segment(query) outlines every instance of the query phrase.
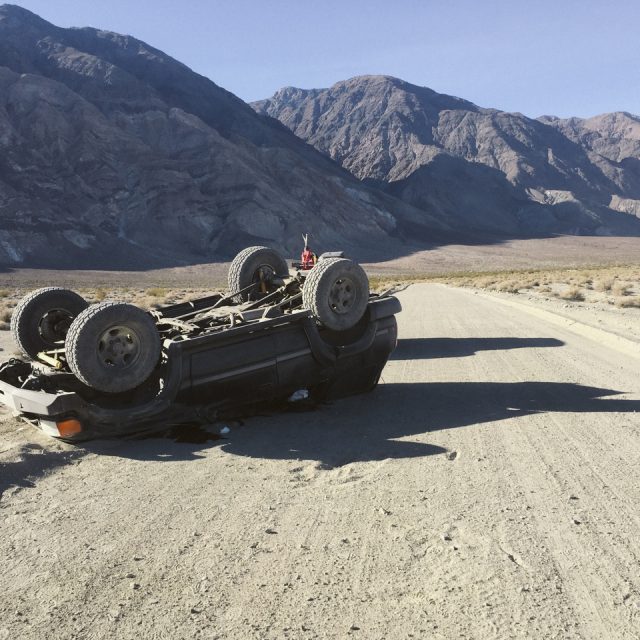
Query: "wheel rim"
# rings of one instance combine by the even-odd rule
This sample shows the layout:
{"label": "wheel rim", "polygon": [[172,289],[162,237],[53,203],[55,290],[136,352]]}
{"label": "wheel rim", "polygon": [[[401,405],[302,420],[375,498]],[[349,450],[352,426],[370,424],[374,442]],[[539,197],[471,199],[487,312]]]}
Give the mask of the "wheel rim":
{"label": "wheel rim", "polygon": [[41,319],[38,326],[39,332],[45,342],[52,344],[63,341],[74,318],[72,313],[64,309],[54,309],[47,312]]}
{"label": "wheel rim", "polygon": [[138,358],[140,353],[140,340],[138,336],[130,327],[122,326],[114,326],[105,331],[100,337],[98,343],[98,356],[100,361],[104,366],[114,368],[120,370],[126,369],[134,365]]}
{"label": "wheel rim", "polygon": [[352,308],[357,298],[357,290],[353,281],[347,277],[341,277],[334,282],[329,293],[329,305],[334,312],[340,315],[348,313]]}

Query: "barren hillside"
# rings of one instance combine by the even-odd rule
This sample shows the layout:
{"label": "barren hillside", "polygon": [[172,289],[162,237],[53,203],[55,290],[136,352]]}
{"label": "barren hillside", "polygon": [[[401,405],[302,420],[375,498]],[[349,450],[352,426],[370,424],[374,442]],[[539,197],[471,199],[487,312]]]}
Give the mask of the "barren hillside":
{"label": "barren hillside", "polygon": [[62,29],[15,5],[0,6],[0,263],[15,266],[89,266],[137,268],[212,261],[231,257],[243,246],[265,243],[288,251],[299,250],[300,232],[309,232],[319,245],[350,249],[368,258],[404,252],[402,222],[406,218],[420,224],[443,227],[395,199],[363,186],[345,170],[297,138],[275,120],[259,116],[244,102],[160,51],[132,37],[93,29]]}
{"label": "barren hillside", "polygon": [[273,97],[253,104],[255,111],[276,117],[296,134],[364,180],[375,181],[390,193],[457,228],[517,234],[543,234],[556,233],[610,235],[640,235],[640,222],[636,216],[640,202],[640,148],[638,140],[638,119],[627,114],[611,114],[589,120],[531,119],[521,114],[480,107],[471,102],[386,76],[363,76],[340,82],[327,89],[302,90],[290,87],[278,91]]}

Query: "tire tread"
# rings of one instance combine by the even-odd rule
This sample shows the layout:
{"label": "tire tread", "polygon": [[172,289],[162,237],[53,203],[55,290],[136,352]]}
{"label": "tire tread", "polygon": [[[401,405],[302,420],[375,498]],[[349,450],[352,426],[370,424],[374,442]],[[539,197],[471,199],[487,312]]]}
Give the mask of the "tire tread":
{"label": "tire tread", "polygon": [[[303,306],[311,311],[316,318],[321,321],[324,315],[323,311],[319,306],[319,301],[317,292],[321,282],[326,275],[336,264],[343,263],[347,263],[352,264],[361,269],[359,265],[351,260],[345,258],[331,257],[319,261],[313,268],[306,277],[303,287]],[[368,298],[369,290],[363,293]],[[362,270],[366,280],[368,289],[368,279]],[[340,327],[340,329],[346,329],[349,327]],[[359,317],[353,324],[358,323]]]}
{"label": "tire tread", "polygon": [[[80,349],[81,345],[79,337],[84,328],[99,314],[104,313],[105,309],[120,307],[125,311],[130,308],[140,309],[127,303],[110,301],[91,305],[75,318],[69,329],[67,336],[65,355],[70,368],[76,377],[84,384],[90,387],[95,387],[93,382],[86,377],[82,370]],[[157,348],[159,356],[161,345],[160,336],[157,334]],[[105,389],[97,389],[100,390],[109,392]],[[145,382],[142,379],[140,383]]]}
{"label": "tire tread", "polygon": [[51,292],[63,292],[73,298],[75,297],[79,305],[87,306],[87,302],[78,294],[72,291],[62,287],[53,286],[38,289],[31,292],[21,299],[16,306],[11,316],[10,327],[11,334],[21,351],[30,356],[35,357],[36,353],[31,353],[27,322],[26,323],[27,315],[32,312],[32,304],[40,297]]}
{"label": "tire tread", "polygon": [[[281,261],[281,265],[272,265],[276,271],[276,275],[283,276],[288,275],[288,267],[286,261],[273,250],[265,246],[253,246],[241,250],[234,258],[229,268],[228,275],[228,287],[230,293],[234,293],[244,288],[242,285],[243,270],[247,261],[251,259],[254,255],[266,250],[276,255]],[[246,293],[239,296],[234,296],[234,301],[241,302],[246,299]],[[282,273],[277,272],[282,269]]]}

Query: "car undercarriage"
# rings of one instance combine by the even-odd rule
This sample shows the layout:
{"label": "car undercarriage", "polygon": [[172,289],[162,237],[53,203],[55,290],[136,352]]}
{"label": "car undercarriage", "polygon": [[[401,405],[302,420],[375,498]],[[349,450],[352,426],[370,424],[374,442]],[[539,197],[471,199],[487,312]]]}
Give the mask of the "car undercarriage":
{"label": "car undercarriage", "polygon": [[370,294],[366,274],[357,264],[336,254],[321,258],[310,271],[292,273],[284,260],[268,247],[252,247],[239,253],[229,269],[229,292],[146,311],[129,304],[113,301],[89,305],[73,291],[50,286],[31,293],[18,305],[12,319],[12,333],[27,359],[14,358],[0,365],[0,401],[53,436],[73,440],[150,430],[194,420],[213,421],[223,410],[281,399],[303,388],[315,399],[332,399],[373,389],[397,339],[396,314],[401,307],[395,296]]}

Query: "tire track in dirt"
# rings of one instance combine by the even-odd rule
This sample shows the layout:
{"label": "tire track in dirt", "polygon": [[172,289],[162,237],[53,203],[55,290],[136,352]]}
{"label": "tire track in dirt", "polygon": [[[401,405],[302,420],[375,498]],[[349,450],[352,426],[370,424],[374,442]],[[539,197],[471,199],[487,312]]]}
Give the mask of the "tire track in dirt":
{"label": "tire track in dirt", "polygon": [[[469,544],[483,545],[488,556],[484,572],[490,575],[497,565],[502,567],[502,574],[498,577],[499,589],[512,595],[511,607],[500,615],[495,610],[489,620],[478,601],[475,628],[485,637],[519,637],[521,633],[534,630],[541,637],[551,637],[561,629],[564,638],[575,637],[571,622],[574,615],[570,603],[564,595],[557,592],[560,575],[557,562],[552,556],[542,553],[531,554],[531,550],[540,547],[540,532],[531,514],[529,499],[520,480],[520,469],[508,435],[517,425],[518,418],[508,418],[508,412],[496,412],[495,400],[489,397],[480,397],[481,407],[478,413],[490,417],[493,413],[498,421],[485,423],[478,432],[486,439],[489,459],[496,467],[508,462],[501,474],[485,480],[483,491],[487,496],[496,496],[496,506],[488,519],[482,514],[471,516],[466,528],[474,531],[469,536]],[[513,350],[504,355],[492,351],[489,363],[478,357],[470,357],[467,373],[471,379],[483,381],[496,379],[495,370],[504,371],[504,361],[519,351]],[[506,334],[495,320],[490,326],[466,316],[464,323],[446,327],[445,335],[463,336],[469,334],[500,337]],[[547,609],[540,626],[521,612],[531,608],[531,600],[538,611],[543,607]],[[485,588],[481,594],[490,600],[496,592]],[[501,361],[496,368],[496,353]],[[479,460],[488,458],[486,453]],[[501,557],[499,564],[494,560]]]}
{"label": "tire track in dirt", "polygon": [[[555,412],[551,412],[543,418],[536,416],[538,422],[551,421],[555,427],[546,431],[546,446],[542,447],[530,428],[523,432],[517,429],[506,431],[514,441],[513,451],[523,450],[522,435],[528,440],[528,452],[537,458],[543,471],[536,475],[525,473],[521,475],[540,512],[542,506],[549,513],[548,499],[558,497],[554,511],[562,512],[571,497],[583,496],[582,504],[599,514],[601,520],[618,523],[626,532],[626,536],[619,536],[627,545],[612,545],[606,531],[598,530],[593,522],[570,517],[565,508],[565,518],[555,520],[544,531],[555,543],[554,556],[563,562],[563,582],[579,590],[574,606],[588,608],[590,620],[582,625],[582,633],[591,638],[611,637],[616,631],[622,633],[622,637],[633,637],[633,626],[619,629],[620,615],[609,615],[609,601],[617,595],[618,604],[637,589],[633,579],[637,573],[634,568],[639,566],[637,550],[628,544],[633,531],[638,529],[637,517],[629,503],[623,505],[630,508],[621,511],[618,496],[609,486],[624,485],[623,477],[634,478],[634,464],[627,468],[623,476],[616,472],[620,469],[619,459],[613,464],[601,466],[590,451],[602,451],[603,439],[593,437],[589,419],[580,428],[580,438],[576,437],[575,430],[569,431]],[[514,353],[511,358],[504,357],[502,365],[513,374],[529,379],[545,369]],[[550,392],[555,398],[555,406],[562,407],[563,399],[553,387]],[[607,471],[615,476],[607,484],[600,475]],[[567,493],[566,485],[571,480],[580,486]],[[584,544],[585,532],[590,533],[591,549]],[[582,577],[586,568],[592,571],[588,582]],[[554,459],[552,454],[562,453],[562,462]],[[544,503],[534,499],[544,493]],[[604,415],[602,421],[612,423],[608,415]],[[614,514],[610,505],[617,501]],[[565,373],[567,358],[563,358]],[[567,560],[567,556],[573,556],[573,562]],[[589,442],[585,441],[584,435],[589,435]],[[546,357],[538,352],[537,358]],[[547,357],[554,358],[555,352]],[[627,622],[634,624],[630,617]]]}

